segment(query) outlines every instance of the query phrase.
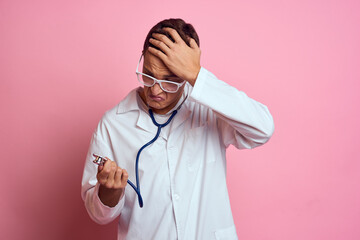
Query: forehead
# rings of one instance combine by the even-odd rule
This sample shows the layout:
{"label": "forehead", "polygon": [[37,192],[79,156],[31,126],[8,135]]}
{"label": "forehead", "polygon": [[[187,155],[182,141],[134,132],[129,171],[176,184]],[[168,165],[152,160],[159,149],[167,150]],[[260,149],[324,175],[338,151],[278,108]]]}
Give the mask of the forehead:
{"label": "forehead", "polygon": [[146,52],[144,56],[144,62],[143,67],[147,70],[154,74],[159,75],[168,75],[172,74],[171,72],[166,66],[161,59],[148,52]]}

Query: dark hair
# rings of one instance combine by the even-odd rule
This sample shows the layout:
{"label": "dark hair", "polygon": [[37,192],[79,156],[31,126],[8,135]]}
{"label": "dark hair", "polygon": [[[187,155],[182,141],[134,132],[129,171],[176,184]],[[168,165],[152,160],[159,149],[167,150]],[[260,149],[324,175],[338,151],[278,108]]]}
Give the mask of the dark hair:
{"label": "dark hair", "polygon": [[182,19],[178,18],[169,18],[171,19],[166,19],[161,21],[154,26],[149,32],[145,40],[143,48],[143,53],[144,55],[149,46],[156,48],[156,49],[160,50],[159,48],[153,45],[149,42],[150,37],[151,38],[153,33],[160,33],[166,35],[171,41],[175,42],[167,31],[166,31],[161,28],[168,27],[175,29],[183,40],[185,41],[188,46],[190,46],[190,45],[188,37],[193,38],[196,42],[199,47],[200,45],[199,38],[194,28],[191,24],[187,23]]}

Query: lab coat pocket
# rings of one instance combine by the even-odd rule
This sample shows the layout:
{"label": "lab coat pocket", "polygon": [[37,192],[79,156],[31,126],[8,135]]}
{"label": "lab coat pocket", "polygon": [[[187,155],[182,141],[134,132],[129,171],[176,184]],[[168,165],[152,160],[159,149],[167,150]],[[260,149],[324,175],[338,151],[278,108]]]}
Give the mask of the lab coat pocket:
{"label": "lab coat pocket", "polygon": [[190,172],[198,170],[199,168],[203,166],[205,160],[205,156],[204,155],[207,145],[207,137],[208,133],[207,130],[207,126],[200,126],[202,127],[193,128],[186,131],[185,136],[185,148],[187,164],[187,167]]}
{"label": "lab coat pocket", "polygon": [[222,229],[215,231],[215,239],[218,240],[238,240],[238,239],[235,226],[233,224],[233,226],[223,229]]}

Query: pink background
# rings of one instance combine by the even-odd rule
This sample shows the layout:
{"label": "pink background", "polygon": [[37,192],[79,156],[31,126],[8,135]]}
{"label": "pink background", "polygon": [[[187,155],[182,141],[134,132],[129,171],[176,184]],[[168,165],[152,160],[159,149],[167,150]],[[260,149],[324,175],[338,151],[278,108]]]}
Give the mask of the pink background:
{"label": "pink background", "polygon": [[233,212],[239,239],[244,240],[345,240],[360,239],[360,153],[359,149],[360,97],[360,2],[355,0],[243,1],[151,1],[108,1],[0,0],[0,53],[1,155],[0,239],[116,239],[116,223],[100,226],[91,221],[87,214],[80,196],[80,184],[85,156],[92,132],[103,113],[115,105],[133,88],[137,86],[135,70],[145,36],[151,27],[164,18],[181,17],[195,26],[200,37],[202,53],[201,64],[219,78],[246,92],[249,96],[268,105],[275,121],[275,132],[271,141],[259,149],[239,151],[231,147],[228,152],[228,182]]}

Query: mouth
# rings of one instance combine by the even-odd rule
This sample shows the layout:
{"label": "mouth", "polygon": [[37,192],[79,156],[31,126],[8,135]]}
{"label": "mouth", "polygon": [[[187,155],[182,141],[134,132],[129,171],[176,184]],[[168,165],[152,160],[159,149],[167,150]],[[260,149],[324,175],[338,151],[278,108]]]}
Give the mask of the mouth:
{"label": "mouth", "polygon": [[148,95],[150,99],[154,101],[159,102],[164,100],[162,97],[153,95],[149,94],[151,95]]}

